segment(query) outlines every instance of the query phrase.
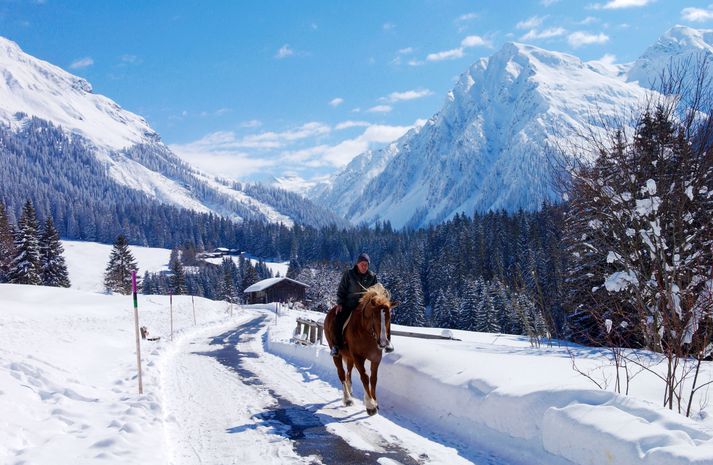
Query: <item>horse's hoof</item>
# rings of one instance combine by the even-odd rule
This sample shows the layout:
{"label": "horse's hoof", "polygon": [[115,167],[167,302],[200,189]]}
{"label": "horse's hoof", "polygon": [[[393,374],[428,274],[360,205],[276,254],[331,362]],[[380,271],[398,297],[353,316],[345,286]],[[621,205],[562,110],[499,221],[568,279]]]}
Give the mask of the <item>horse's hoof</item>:
{"label": "horse's hoof", "polygon": [[372,408],[374,409],[367,409],[367,412],[369,416],[372,416],[376,414],[378,409],[376,408]]}
{"label": "horse's hoof", "polygon": [[345,406],[349,407],[353,405],[354,402],[352,400],[348,400],[346,401],[345,402]]}

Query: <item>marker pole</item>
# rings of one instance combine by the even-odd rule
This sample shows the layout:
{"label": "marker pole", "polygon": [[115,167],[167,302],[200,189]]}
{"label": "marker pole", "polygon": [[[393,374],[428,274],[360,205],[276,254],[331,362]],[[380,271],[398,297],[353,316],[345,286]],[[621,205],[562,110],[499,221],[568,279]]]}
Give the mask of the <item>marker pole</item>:
{"label": "marker pole", "polygon": [[139,394],[143,394],[142,372],[141,365],[140,342],[139,324],[138,317],[137,283],[136,276],[136,271],[132,271],[132,284],[133,300],[134,314],[135,326],[136,346],[137,364],[138,372]]}
{"label": "marker pole", "polygon": [[172,300],[172,293],[169,293],[170,305],[170,340],[173,341],[173,319]]}

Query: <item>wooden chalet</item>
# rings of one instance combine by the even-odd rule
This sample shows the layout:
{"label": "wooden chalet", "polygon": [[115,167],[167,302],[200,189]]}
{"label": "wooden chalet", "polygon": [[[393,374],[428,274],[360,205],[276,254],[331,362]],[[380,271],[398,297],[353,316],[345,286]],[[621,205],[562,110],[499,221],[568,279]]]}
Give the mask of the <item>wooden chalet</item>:
{"label": "wooden chalet", "polygon": [[285,277],[279,277],[277,278],[269,278],[258,282],[250,286],[243,291],[248,304],[256,304],[278,302],[284,303],[291,302],[305,302],[305,290],[309,286],[301,282]]}

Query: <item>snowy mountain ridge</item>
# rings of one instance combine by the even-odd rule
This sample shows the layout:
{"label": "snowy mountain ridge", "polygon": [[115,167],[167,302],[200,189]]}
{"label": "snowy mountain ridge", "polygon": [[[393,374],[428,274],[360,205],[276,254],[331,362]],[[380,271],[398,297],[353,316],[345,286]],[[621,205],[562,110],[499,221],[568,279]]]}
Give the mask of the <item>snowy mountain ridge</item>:
{"label": "snowy mountain ridge", "polygon": [[33,116],[49,121],[84,137],[101,148],[118,150],[140,143],[152,143],[161,140],[158,135],[143,118],[125,110],[111,100],[101,95],[93,94],[91,86],[85,79],[75,76],[52,64],[35,58],[23,52],[17,44],[0,36],[0,69],[3,78],[0,83],[0,120],[14,127],[19,127],[28,117]]}
{"label": "snowy mountain ridge", "polygon": [[711,47],[713,31],[699,31],[678,25],[668,32],[636,62],[627,67],[603,62],[584,62],[575,56],[518,43],[507,43],[490,58],[477,61],[463,74],[448,95],[443,108],[419,130],[410,132],[380,151],[362,154],[328,182],[311,189],[308,198],[335,206],[336,211],[354,223],[388,220],[396,227],[420,227],[445,220],[460,212],[470,214],[474,211],[536,209],[545,201],[558,200],[551,181],[552,173],[547,151],[571,144],[582,145],[582,135],[591,130],[601,131],[606,121],[620,117],[641,106],[650,90],[635,81],[644,81],[644,76],[657,75],[670,60]]}
{"label": "snowy mountain ridge", "polygon": [[242,186],[206,175],[191,167],[172,152],[143,118],[122,108],[109,98],[93,93],[91,85],[85,80],[69,73],[56,66],[24,53],[16,43],[0,36],[0,124],[19,132],[33,117],[61,128],[70,138],[78,138],[105,165],[108,175],[118,184],[142,192],[156,201],[204,213],[212,212],[237,221],[257,218],[290,226],[295,222],[305,221],[299,214],[284,205],[304,205],[305,217],[324,219],[325,224],[334,223],[345,224],[343,220],[316,206],[301,200],[296,194],[284,193],[290,199],[281,205],[247,194]]}

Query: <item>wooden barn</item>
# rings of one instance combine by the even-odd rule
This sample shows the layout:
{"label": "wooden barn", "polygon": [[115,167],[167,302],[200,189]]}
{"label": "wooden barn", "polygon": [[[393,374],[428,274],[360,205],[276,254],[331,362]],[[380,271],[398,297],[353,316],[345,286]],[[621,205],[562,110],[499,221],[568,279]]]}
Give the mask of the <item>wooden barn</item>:
{"label": "wooden barn", "polygon": [[248,304],[253,304],[279,302],[285,303],[290,302],[304,302],[305,298],[305,291],[308,285],[292,279],[284,277],[270,278],[258,282],[245,289],[244,292]]}

